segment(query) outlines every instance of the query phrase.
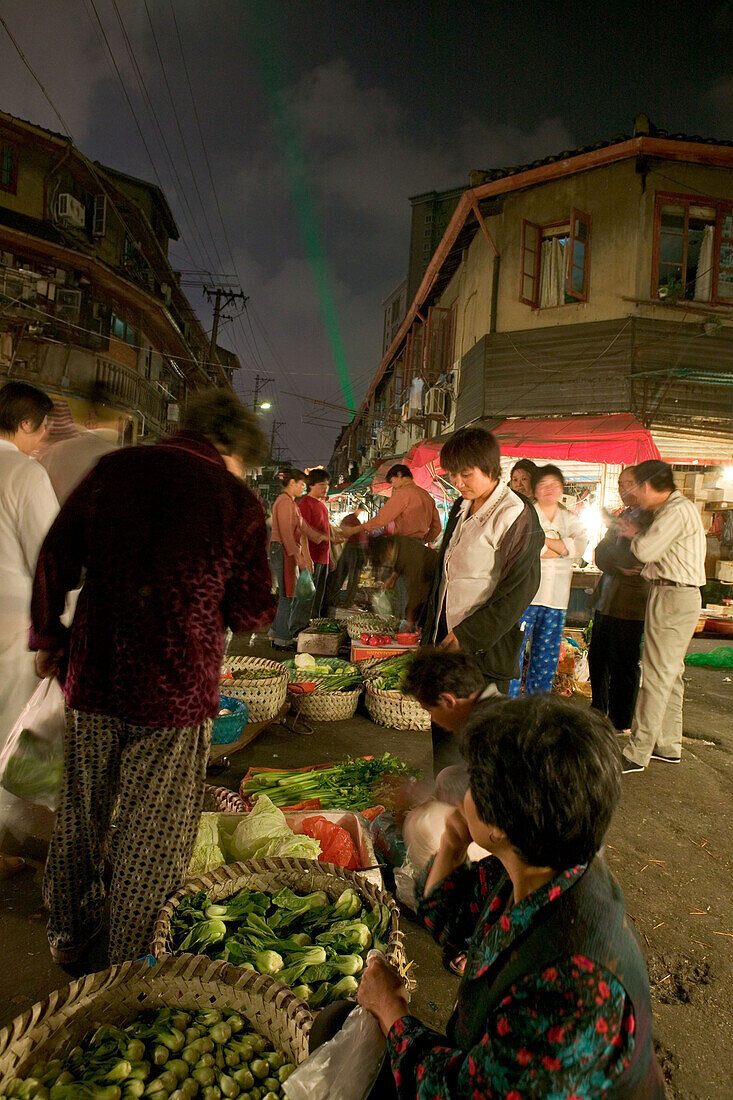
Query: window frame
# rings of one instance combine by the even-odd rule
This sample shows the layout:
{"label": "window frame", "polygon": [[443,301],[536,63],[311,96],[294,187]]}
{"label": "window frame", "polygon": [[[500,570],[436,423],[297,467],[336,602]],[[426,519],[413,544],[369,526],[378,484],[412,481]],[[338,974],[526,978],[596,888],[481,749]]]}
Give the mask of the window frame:
{"label": "window frame", "polygon": [[13,194],[17,194],[18,158],[18,146],[13,142],[0,139],[0,173],[2,168],[2,161],[4,157],[6,148],[12,150],[12,164],[10,181],[6,184],[2,182],[2,175],[0,174],[0,191]]}
{"label": "window frame", "polygon": [[[520,252],[520,268],[519,301],[535,309],[538,308],[540,276],[541,246],[543,226],[528,219],[523,219]],[[526,234],[527,227],[537,232],[537,247],[534,254],[534,268],[531,277],[525,271]],[[525,276],[532,278],[533,295],[530,299],[524,295],[524,286]]]}
{"label": "window frame", "polygon": [[[590,265],[592,216],[574,207],[571,208],[570,229],[568,244],[568,266],[566,276],[566,294],[577,301],[588,301],[589,295]],[[573,261],[574,246],[576,239],[576,233],[578,222],[587,225],[587,235],[585,243],[583,269],[583,292],[576,292],[573,288],[573,272],[576,268]]]}
{"label": "window frame", "polygon": [[[729,306],[733,304],[733,297],[722,297],[718,294],[720,265],[720,255],[723,238],[722,230],[724,215],[733,213],[733,201],[720,199],[696,193],[655,191],[650,297],[654,301],[666,301],[659,294],[659,276],[661,225],[662,210],[665,205],[683,206],[685,210],[682,268],[683,273],[687,271],[687,264],[689,229],[689,206],[710,207],[715,210],[715,217],[713,243],[713,259],[711,293],[709,300],[701,304]],[[690,302],[695,300],[682,297],[681,301]]]}

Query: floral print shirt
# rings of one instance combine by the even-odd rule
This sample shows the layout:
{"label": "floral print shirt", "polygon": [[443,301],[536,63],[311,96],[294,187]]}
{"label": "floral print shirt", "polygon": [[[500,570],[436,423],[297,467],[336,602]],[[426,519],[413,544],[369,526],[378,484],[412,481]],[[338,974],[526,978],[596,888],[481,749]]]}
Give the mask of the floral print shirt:
{"label": "floral print shirt", "polygon": [[[468,952],[468,959],[448,1037],[436,1033],[411,1016],[404,1016],[393,1025],[387,1040],[398,1096],[429,1100],[482,1100],[486,1098],[511,1100],[542,1096],[546,1100],[588,1100],[603,1096],[625,1070],[634,1042],[635,1022],[631,1002],[621,984],[608,971],[584,956],[569,956],[538,973],[529,973],[512,986],[495,1011],[478,1028],[481,1038],[469,1050],[458,1047],[455,1034],[471,1016],[471,1003],[462,998],[465,980],[480,979],[520,933],[526,930],[542,907],[553,903],[586,869],[584,864],[565,871],[510,909],[511,883],[495,856],[449,875],[419,906],[419,915],[440,944]],[[476,1034],[475,1020],[470,1028]]]}

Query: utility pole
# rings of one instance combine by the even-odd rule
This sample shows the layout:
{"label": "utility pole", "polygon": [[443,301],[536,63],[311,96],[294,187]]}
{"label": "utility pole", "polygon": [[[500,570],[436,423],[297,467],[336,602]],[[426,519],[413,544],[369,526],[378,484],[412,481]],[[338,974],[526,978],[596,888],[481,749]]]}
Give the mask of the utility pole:
{"label": "utility pole", "polygon": [[257,409],[258,398],[260,391],[266,384],[274,382],[274,379],[270,377],[260,376],[258,373],[255,377],[255,384],[252,409],[255,410]]}
{"label": "utility pole", "polygon": [[250,298],[241,291],[237,292],[221,287],[213,287],[203,286],[203,292],[209,301],[214,300],[213,324],[211,333],[208,358],[210,363],[215,362],[215,353],[222,303],[224,309],[240,299],[244,307]]}
{"label": "utility pole", "polygon": [[284,421],[273,420],[270,439],[270,455],[274,460],[275,454],[275,441],[278,429],[284,425]]}

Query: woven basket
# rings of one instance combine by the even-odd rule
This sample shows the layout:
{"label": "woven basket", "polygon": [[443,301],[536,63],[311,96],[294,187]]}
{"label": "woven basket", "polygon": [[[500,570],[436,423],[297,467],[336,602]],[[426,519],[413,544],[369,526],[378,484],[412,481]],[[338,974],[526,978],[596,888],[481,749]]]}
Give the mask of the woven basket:
{"label": "woven basket", "polygon": [[167,903],[160,912],[156,921],[151,951],[156,958],[168,957],[171,915],[183,897],[204,889],[215,902],[231,896],[244,887],[273,894],[286,886],[301,894],[322,890],[335,902],[346,887],[351,887],[369,906],[379,902],[389,906],[391,917],[386,959],[404,977],[408,969],[399,924],[399,909],[393,897],[358,873],[314,860],[279,858],[269,858],[226,865],[189,880]]}
{"label": "woven basket", "polygon": [[394,616],[384,620],[376,615],[366,613],[361,615],[355,615],[348,618],[346,625],[349,636],[352,641],[358,640],[362,632],[392,634],[399,628],[400,620]]}
{"label": "woven basket", "polygon": [[224,787],[215,787],[206,785],[204,795],[204,804],[203,808],[205,812],[230,813],[247,813],[247,807],[237,792]]}
{"label": "woven basket", "polygon": [[388,691],[374,687],[372,683],[366,682],[366,708],[373,721],[378,725],[399,730],[431,730],[431,721],[429,713],[415,700],[396,691]]}
{"label": "woven basket", "polygon": [[352,691],[334,692],[316,691],[299,697],[299,702],[295,704],[298,714],[303,717],[325,722],[349,719],[354,717],[362,688],[359,687]]}
{"label": "woven basket", "polygon": [[228,658],[224,666],[233,672],[245,669],[266,669],[278,671],[281,675],[260,680],[253,679],[237,683],[228,680],[221,683],[221,690],[228,695],[244,701],[248,707],[250,723],[266,721],[276,717],[285,702],[287,694],[288,673],[279,662],[266,659],[243,656]]}
{"label": "woven basket", "polygon": [[248,722],[248,708],[246,703],[237,697],[220,694],[219,703],[221,709],[228,709],[232,712],[227,715],[220,715],[214,719],[212,726],[211,745],[231,744],[240,738]]}
{"label": "woven basket", "polygon": [[65,1054],[103,1023],[120,1026],[130,1024],[143,1009],[157,1009],[168,1006],[190,1011],[219,1007],[239,1010],[258,1032],[294,1063],[299,1064],[308,1055],[308,1039],[313,1017],[307,1005],[270,977],[202,957],[185,954],[166,958],[152,968],[147,961],[127,962],[99,973],[88,975],[53,993],[44,1002],[39,1002],[0,1032],[0,1092],[4,1091],[12,1077],[24,1075],[34,1063]]}

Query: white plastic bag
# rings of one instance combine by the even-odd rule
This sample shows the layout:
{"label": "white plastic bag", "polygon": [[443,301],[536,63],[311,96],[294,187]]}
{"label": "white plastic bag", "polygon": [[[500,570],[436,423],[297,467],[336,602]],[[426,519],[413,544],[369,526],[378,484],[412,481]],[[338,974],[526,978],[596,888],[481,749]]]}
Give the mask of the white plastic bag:
{"label": "white plastic bag", "polygon": [[349,1015],[335,1036],[317,1048],[284,1082],[283,1089],[289,1100],[366,1100],[378,1076],[385,1051],[385,1040],[375,1016],[358,1005]]}
{"label": "white plastic bag", "polygon": [[56,810],[63,776],[63,749],[65,722],[65,701],[58,680],[54,676],[41,681],[21,713],[0,754],[0,784],[6,791],[27,802]]}

